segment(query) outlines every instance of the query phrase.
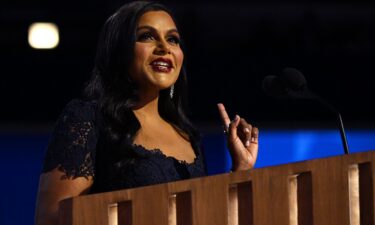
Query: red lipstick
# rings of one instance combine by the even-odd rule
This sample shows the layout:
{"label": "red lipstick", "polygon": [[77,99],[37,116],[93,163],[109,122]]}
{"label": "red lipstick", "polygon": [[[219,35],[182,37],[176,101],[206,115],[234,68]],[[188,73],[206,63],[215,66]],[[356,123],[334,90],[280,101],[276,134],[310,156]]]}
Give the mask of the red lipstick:
{"label": "red lipstick", "polygon": [[172,70],[173,67],[172,62],[170,59],[160,57],[152,61],[150,64],[151,65],[153,70],[157,72],[161,72],[168,73]]}

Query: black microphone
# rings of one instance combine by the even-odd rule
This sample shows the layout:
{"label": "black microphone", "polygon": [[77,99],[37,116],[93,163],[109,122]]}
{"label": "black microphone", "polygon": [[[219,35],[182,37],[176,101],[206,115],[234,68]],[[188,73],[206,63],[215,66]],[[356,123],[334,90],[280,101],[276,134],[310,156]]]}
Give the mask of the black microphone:
{"label": "black microphone", "polygon": [[281,78],[283,79],[287,86],[291,88],[292,90],[297,91],[302,90],[307,88],[307,82],[305,78],[301,72],[296,69],[292,68],[284,68],[282,72],[282,74]]}
{"label": "black microphone", "polygon": [[307,84],[306,80],[302,74],[297,70],[293,68],[285,68],[283,71],[283,75],[279,77],[274,75],[270,75],[265,77],[262,83],[262,88],[263,92],[269,96],[276,98],[287,98],[314,99],[316,96],[307,88]]}
{"label": "black microphone", "polygon": [[262,86],[263,91],[268,95],[272,97],[279,98],[305,99],[313,99],[318,101],[336,115],[341,137],[342,142],[345,154],[349,154],[349,150],[346,136],[342,119],[341,115],[338,110],[322,98],[313,92],[309,90],[306,79],[301,72],[294,68],[285,68],[283,71],[281,76],[279,77],[272,75],[266,76],[263,81]]}
{"label": "black microphone", "polygon": [[276,98],[288,96],[289,91],[287,87],[282,81],[279,77],[272,75],[268,75],[270,76],[265,77],[262,83],[262,90],[268,95]]}

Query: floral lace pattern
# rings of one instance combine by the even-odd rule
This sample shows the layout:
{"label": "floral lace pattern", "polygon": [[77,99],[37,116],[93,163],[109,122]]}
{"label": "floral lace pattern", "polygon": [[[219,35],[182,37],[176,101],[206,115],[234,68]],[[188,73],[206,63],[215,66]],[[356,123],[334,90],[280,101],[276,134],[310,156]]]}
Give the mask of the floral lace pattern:
{"label": "floral lace pattern", "polygon": [[176,159],[170,156],[166,156],[160,149],[147,149],[141,145],[133,144],[129,150],[134,154],[133,156],[120,161],[121,166],[116,169],[113,169],[111,174],[107,174],[105,183],[99,185],[95,185],[92,193],[137,187],[163,183],[203,176],[206,174],[202,155],[197,150],[195,160],[190,163]]}
{"label": "floral lace pattern", "polygon": [[47,172],[56,168],[65,173],[62,179],[73,179],[79,177],[83,177],[87,178],[95,175],[94,170],[96,135],[94,128],[93,130],[94,125],[92,120],[94,111],[94,105],[85,102],[74,100],[67,105],[57,122],[49,142],[42,172]]}
{"label": "floral lace pattern", "polygon": [[78,146],[79,146],[83,149],[86,145],[88,141],[88,136],[92,129],[92,123],[90,122],[85,121],[80,124],[76,124],[70,128],[70,132],[73,134],[77,134],[74,136],[77,136],[76,140],[73,141],[73,145]]}
{"label": "floral lace pattern", "polygon": [[167,156],[159,149],[148,150],[141,145],[132,144],[128,149],[124,149],[128,154],[122,158],[115,158],[112,151],[108,151],[106,144],[101,141],[97,125],[100,123],[96,103],[80,100],[73,100],[67,105],[57,121],[48,145],[42,172],[47,172],[56,168],[65,174],[60,179],[73,179],[79,177],[87,178],[94,177],[94,183],[90,190],[91,193],[95,193],[107,191],[123,189],[168,182],[202,176],[206,175],[202,155],[199,149],[195,149],[196,159],[190,163]]}

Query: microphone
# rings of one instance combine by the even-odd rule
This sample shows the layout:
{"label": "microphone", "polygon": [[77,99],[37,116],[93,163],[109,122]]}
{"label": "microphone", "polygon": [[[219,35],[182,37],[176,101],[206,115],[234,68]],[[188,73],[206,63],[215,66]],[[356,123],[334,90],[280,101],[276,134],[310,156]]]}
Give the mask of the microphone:
{"label": "microphone", "polygon": [[268,95],[276,98],[288,96],[289,90],[287,87],[279,77],[272,75],[270,75],[265,77],[262,83],[262,90]]}
{"label": "microphone", "polygon": [[290,88],[294,91],[298,91],[307,88],[307,82],[305,78],[301,72],[296,69],[292,68],[284,68],[282,74],[282,78]]}
{"label": "microphone", "polygon": [[[318,99],[320,102],[324,100],[314,93],[315,92],[310,91],[307,85],[307,81],[303,74],[301,72],[294,68],[284,68],[282,72],[281,78],[285,84],[291,91],[288,93],[289,97],[293,98],[308,99]],[[331,109],[331,108],[330,104],[327,104],[323,103],[327,106]]]}
{"label": "microphone", "polygon": [[302,73],[297,70],[293,68],[285,68],[283,71],[282,76],[279,77],[274,75],[270,75],[265,77],[262,83],[262,89],[265,94],[271,97],[278,98],[283,98],[306,99],[314,99],[318,97],[308,89],[306,80]]}
{"label": "microphone", "polygon": [[337,120],[340,132],[340,134],[345,154],[349,154],[349,150],[346,136],[342,119],[341,115],[337,109],[322,98],[313,92],[309,90],[306,79],[301,72],[294,68],[286,68],[282,70],[282,75],[279,77],[271,75],[265,77],[262,83],[262,88],[265,93],[270,96],[276,98],[281,98],[304,99],[312,99],[318,101],[336,115]]}

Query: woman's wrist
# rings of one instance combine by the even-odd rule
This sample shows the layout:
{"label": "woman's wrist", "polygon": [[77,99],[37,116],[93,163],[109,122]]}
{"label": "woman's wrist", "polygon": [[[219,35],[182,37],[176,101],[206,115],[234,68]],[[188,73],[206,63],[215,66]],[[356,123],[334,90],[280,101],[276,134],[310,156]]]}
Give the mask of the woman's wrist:
{"label": "woman's wrist", "polygon": [[253,168],[253,166],[246,164],[242,165],[232,165],[231,171],[236,172],[234,171],[248,170]]}

